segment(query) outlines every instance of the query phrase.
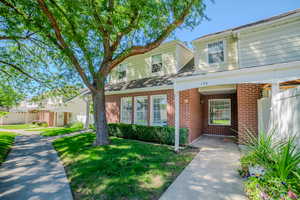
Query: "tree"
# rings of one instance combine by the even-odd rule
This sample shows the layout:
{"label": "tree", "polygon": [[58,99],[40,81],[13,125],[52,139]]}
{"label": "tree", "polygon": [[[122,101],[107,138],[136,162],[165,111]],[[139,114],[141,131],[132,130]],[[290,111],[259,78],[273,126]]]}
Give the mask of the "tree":
{"label": "tree", "polygon": [[171,35],[176,28],[192,28],[199,24],[205,15],[203,13],[205,6],[202,0],[90,0],[20,0],[16,1],[10,0],[0,0],[1,17],[5,22],[5,27],[3,33],[6,38],[18,40],[24,39],[29,34],[33,35],[47,47],[54,57],[58,58],[64,62],[66,66],[70,66],[77,71],[83,82],[90,91],[92,96],[96,131],[96,145],[104,145],[109,143],[108,132],[105,110],[105,79],[109,72],[128,57],[145,53],[157,47],[167,38]]}
{"label": "tree", "polygon": [[17,105],[23,99],[24,95],[17,92],[11,87],[7,85],[1,84],[0,85],[0,108],[6,110],[7,110],[12,107]]}

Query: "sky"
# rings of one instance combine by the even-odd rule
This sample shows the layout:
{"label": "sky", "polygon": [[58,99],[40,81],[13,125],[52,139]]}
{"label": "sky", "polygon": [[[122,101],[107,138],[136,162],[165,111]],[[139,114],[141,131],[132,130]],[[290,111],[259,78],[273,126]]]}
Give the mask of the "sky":
{"label": "sky", "polygon": [[246,24],[267,18],[300,8],[300,0],[214,0],[214,3],[208,0],[206,0],[207,4],[206,14],[210,20],[210,21],[205,20],[198,26],[192,31],[186,30],[178,30],[175,32],[176,36],[176,39],[189,42],[201,36],[212,33],[221,31],[227,29]]}

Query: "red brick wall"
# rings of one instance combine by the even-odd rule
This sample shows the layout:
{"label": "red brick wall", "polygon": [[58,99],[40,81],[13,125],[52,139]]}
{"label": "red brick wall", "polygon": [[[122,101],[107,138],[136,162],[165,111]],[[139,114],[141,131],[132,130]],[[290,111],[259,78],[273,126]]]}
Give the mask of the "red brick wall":
{"label": "red brick wall", "polygon": [[245,133],[245,128],[252,130],[253,132],[257,134],[258,133],[257,108],[257,100],[260,98],[261,94],[261,85],[257,84],[239,84],[237,87],[237,91],[238,113],[238,127],[239,143],[243,143],[245,139],[244,135]]}
{"label": "red brick wall", "polygon": [[[224,135],[236,135],[237,127],[237,107],[236,94],[218,94],[216,95],[202,95],[202,100],[204,101],[203,108],[203,119],[202,117],[203,125],[203,133],[205,134]],[[209,99],[231,99],[231,126],[213,125],[209,125],[208,120],[209,122],[208,116],[209,116],[208,112],[209,106],[209,102],[208,104]]]}
{"label": "red brick wall", "polygon": [[189,133],[190,131],[189,137],[189,141],[191,142],[196,139],[203,133],[202,128],[203,130],[203,121],[201,120],[203,116],[203,109],[200,100],[201,102],[201,96],[196,87],[195,89],[193,89],[189,90],[190,95],[189,102],[189,109],[190,113],[189,120]]}
{"label": "red brick wall", "polygon": [[[202,124],[200,118],[201,118],[201,114],[200,95],[197,89],[193,89],[180,92],[180,127],[189,128],[189,140],[190,142],[200,136],[201,132]],[[166,94],[168,103],[167,108],[167,121],[169,126],[174,126],[175,117],[174,96],[174,92],[171,88],[170,90],[165,90],[146,92],[142,92],[126,94],[106,95],[106,107],[107,119],[109,123],[120,122],[120,102],[122,97],[148,96],[149,100],[148,117],[148,125],[150,125],[150,95]],[[132,115],[132,121],[134,117],[134,109]]]}
{"label": "red brick wall", "polygon": [[[148,125],[150,125],[150,106],[151,101],[150,100],[150,96],[153,95],[166,94],[167,96],[167,103],[168,101],[167,110],[167,115],[168,125],[170,125],[174,126],[174,94],[173,90],[169,89],[170,90],[164,90],[144,92],[133,93],[123,94],[107,95],[106,98],[106,112],[107,120],[109,123],[113,123],[120,122],[120,106],[121,98],[124,97],[132,97],[132,98],[136,96],[148,96],[148,102],[149,100],[148,107]],[[132,105],[133,109],[132,116],[132,122],[133,124],[134,112],[134,106]],[[133,104],[134,103],[134,99],[132,99]]]}

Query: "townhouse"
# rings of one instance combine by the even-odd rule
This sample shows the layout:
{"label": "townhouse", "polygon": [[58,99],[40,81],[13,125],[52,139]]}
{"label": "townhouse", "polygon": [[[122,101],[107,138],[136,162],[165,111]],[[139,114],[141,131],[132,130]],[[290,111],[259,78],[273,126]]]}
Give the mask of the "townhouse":
{"label": "townhouse", "polygon": [[194,142],[201,134],[233,136],[237,136],[240,143],[243,143],[245,128],[249,129],[256,133],[258,132],[258,110],[257,101],[262,97],[274,95],[284,88],[289,88],[299,84],[300,74],[300,9],[249,24],[200,37],[192,41],[193,50],[189,49],[185,44],[179,41],[169,41],[148,53],[129,58],[111,71],[106,89],[106,105],[108,122],[138,124],[153,126],[162,126],[167,125],[176,127],[175,148],[178,149],[179,127],[185,127],[189,129],[189,143]]}

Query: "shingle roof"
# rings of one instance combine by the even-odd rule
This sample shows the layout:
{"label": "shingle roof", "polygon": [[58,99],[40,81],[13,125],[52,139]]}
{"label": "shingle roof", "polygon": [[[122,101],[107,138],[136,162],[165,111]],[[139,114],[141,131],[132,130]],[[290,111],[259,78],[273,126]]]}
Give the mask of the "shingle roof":
{"label": "shingle roof", "polygon": [[185,64],[177,74],[168,75],[160,76],[156,76],[139,79],[130,81],[111,84],[106,85],[105,91],[117,91],[133,89],[142,88],[152,87],[163,86],[171,85],[173,84],[172,79],[176,77],[183,76],[190,74],[194,72],[194,58],[193,58],[186,64]]}
{"label": "shingle roof", "polygon": [[139,79],[125,82],[121,82],[113,84],[110,84],[106,85],[105,91],[117,91],[124,90],[141,88],[154,87],[161,86],[172,85],[173,83],[171,79],[174,76],[172,75],[166,75],[164,76],[156,76]]}
{"label": "shingle roof", "polygon": [[216,35],[230,31],[234,31],[248,27],[254,26],[260,24],[269,22],[277,20],[294,14],[299,13],[300,13],[300,7],[299,9],[293,10],[282,14],[265,19],[261,20],[251,23],[250,23],[236,27],[228,29],[222,31],[209,34],[196,38],[194,41],[200,39],[215,35]]}

